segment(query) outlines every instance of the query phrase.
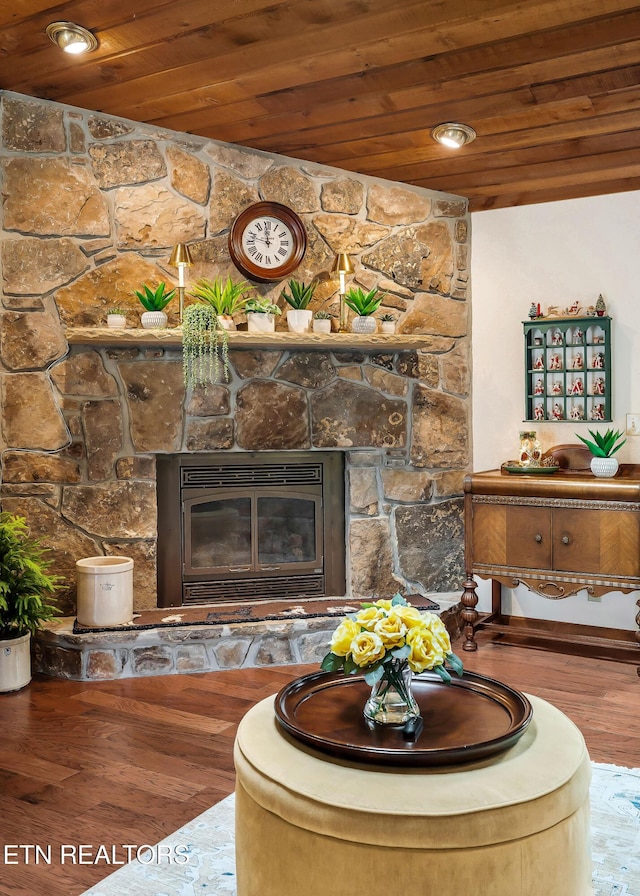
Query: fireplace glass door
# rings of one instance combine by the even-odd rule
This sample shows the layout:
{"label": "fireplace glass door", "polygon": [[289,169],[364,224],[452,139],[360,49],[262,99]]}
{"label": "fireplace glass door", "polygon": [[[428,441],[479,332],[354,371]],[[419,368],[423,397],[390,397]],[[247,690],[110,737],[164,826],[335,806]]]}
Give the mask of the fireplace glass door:
{"label": "fireplace glass door", "polygon": [[184,572],[186,576],[206,573],[226,575],[230,573],[253,575],[263,573],[283,575],[305,571],[322,572],[321,501],[320,488],[287,492],[286,496],[276,489],[249,489],[241,496],[235,491],[189,497],[183,502],[185,542]]}

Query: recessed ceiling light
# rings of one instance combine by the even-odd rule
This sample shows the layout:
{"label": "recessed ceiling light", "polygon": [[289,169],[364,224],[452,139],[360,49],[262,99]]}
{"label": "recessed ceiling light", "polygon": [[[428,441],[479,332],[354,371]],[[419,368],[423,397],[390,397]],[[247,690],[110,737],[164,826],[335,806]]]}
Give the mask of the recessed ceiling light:
{"label": "recessed ceiling light", "polygon": [[431,135],[434,140],[439,143],[450,148],[458,149],[476,139],[476,133],[474,129],[468,125],[457,123],[443,123],[433,128]]}
{"label": "recessed ceiling light", "polygon": [[92,51],[96,49],[98,45],[97,39],[91,32],[79,25],[69,22],[62,21],[49,24],[46,28],[46,32],[50,39],[61,49],[70,54],[79,54]]}

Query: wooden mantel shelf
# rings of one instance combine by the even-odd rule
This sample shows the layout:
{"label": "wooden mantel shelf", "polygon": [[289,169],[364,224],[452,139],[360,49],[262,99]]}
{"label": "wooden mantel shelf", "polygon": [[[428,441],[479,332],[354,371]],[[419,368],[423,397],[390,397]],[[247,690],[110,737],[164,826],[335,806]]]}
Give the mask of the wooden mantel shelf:
{"label": "wooden mantel shelf", "polygon": [[[367,335],[356,335],[351,333],[313,334],[298,334],[284,331],[266,334],[265,333],[229,332],[229,347],[233,349],[350,351],[357,350],[368,352],[408,350],[433,347],[435,337],[427,335],[406,334],[386,335],[379,334]],[[104,327],[90,328],[68,328],[65,335],[69,344],[103,346],[182,347],[182,328],[162,329],[111,329]]]}

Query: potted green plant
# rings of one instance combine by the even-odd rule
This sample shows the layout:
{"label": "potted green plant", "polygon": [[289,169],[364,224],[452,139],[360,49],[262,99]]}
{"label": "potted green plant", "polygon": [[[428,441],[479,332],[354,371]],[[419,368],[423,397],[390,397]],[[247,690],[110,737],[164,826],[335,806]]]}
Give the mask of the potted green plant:
{"label": "potted green plant", "polygon": [[182,331],[184,380],[187,386],[202,385],[218,381],[222,369],[225,381],[229,382],[228,347],[228,335],[227,330],[219,326],[218,316],[213,306],[202,302],[196,302],[186,307],[183,312]]}
{"label": "potted green plant", "polygon": [[576,434],[579,439],[589,448],[593,456],[591,460],[591,470],[594,475],[603,478],[614,477],[619,469],[618,459],[612,456],[626,443],[621,430],[608,429],[606,433],[589,430],[590,440]]}
{"label": "potted green plant", "polygon": [[126,315],[123,309],[119,307],[113,307],[108,310],[107,315],[107,326],[111,328],[125,329],[126,325]]}
{"label": "potted green plant", "polygon": [[246,304],[245,309],[249,332],[259,333],[272,332],[275,330],[275,316],[281,314],[281,311],[277,304],[273,303],[268,299],[250,298]]}
{"label": "potted green plant", "polygon": [[351,328],[353,333],[366,334],[376,333],[376,321],[373,315],[378,309],[385,295],[375,287],[366,293],[359,287],[351,287],[345,294],[345,304],[355,313],[356,317],[352,322]]}
{"label": "potted green plant", "polygon": [[331,330],[331,322],[334,316],[332,313],[325,310],[320,310],[315,312],[313,322],[313,332],[325,334],[330,334]]}
{"label": "potted green plant", "polygon": [[282,290],[281,295],[291,308],[287,310],[287,322],[288,328],[291,332],[302,333],[309,332],[311,326],[312,312],[308,307],[312,299],[318,282],[313,281],[309,284],[291,279],[288,284],[289,292]]}
{"label": "potted green plant", "polygon": [[167,292],[167,284],[161,281],[154,290],[145,283],[142,291],[134,290],[135,295],[146,310],[141,317],[141,321],[143,328],[165,328],[167,324],[167,316],[164,309],[173,298],[175,294],[175,289],[172,289]]}
{"label": "potted green plant", "polygon": [[25,518],[7,513],[0,513],[0,692],[16,691],[28,684],[31,678],[31,666],[30,645],[31,637],[42,624],[56,615],[56,609],[45,600],[55,592],[59,578],[48,573],[49,565],[44,556],[45,550],[37,539],[31,538]]}
{"label": "potted green plant", "polygon": [[380,316],[381,333],[390,335],[395,333],[396,329],[396,316],[389,313],[385,313]]}
{"label": "potted green plant", "polygon": [[243,310],[248,300],[248,295],[254,288],[246,281],[234,283],[229,276],[225,282],[220,278],[212,280],[203,278],[196,282],[191,292],[193,297],[211,305],[216,312],[220,326],[227,330],[236,330],[236,325],[233,315]]}

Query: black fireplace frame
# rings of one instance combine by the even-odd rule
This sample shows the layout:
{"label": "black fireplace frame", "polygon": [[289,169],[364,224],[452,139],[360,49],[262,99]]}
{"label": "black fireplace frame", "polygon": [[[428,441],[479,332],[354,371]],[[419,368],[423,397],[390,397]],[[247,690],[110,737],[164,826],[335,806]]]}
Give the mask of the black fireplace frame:
{"label": "black fireplace frame", "polygon": [[[195,605],[215,605],[232,601],[279,600],[344,596],[346,588],[345,575],[346,534],[345,529],[345,465],[343,452],[272,452],[251,452],[157,455],[157,503],[158,515],[157,604],[159,608]],[[221,478],[242,478],[247,467],[255,467],[263,481],[268,481],[272,471],[277,480],[280,470],[294,468],[299,465],[310,465],[316,470],[320,489],[320,567],[314,570],[295,572],[283,570],[276,574],[260,571],[249,576],[243,573],[237,575],[202,577],[190,575],[185,563],[185,526],[183,509],[186,499],[207,489],[200,488],[199,472],[224,467]],[[206,480],[212,478],[209,474],[202,477]]]}

